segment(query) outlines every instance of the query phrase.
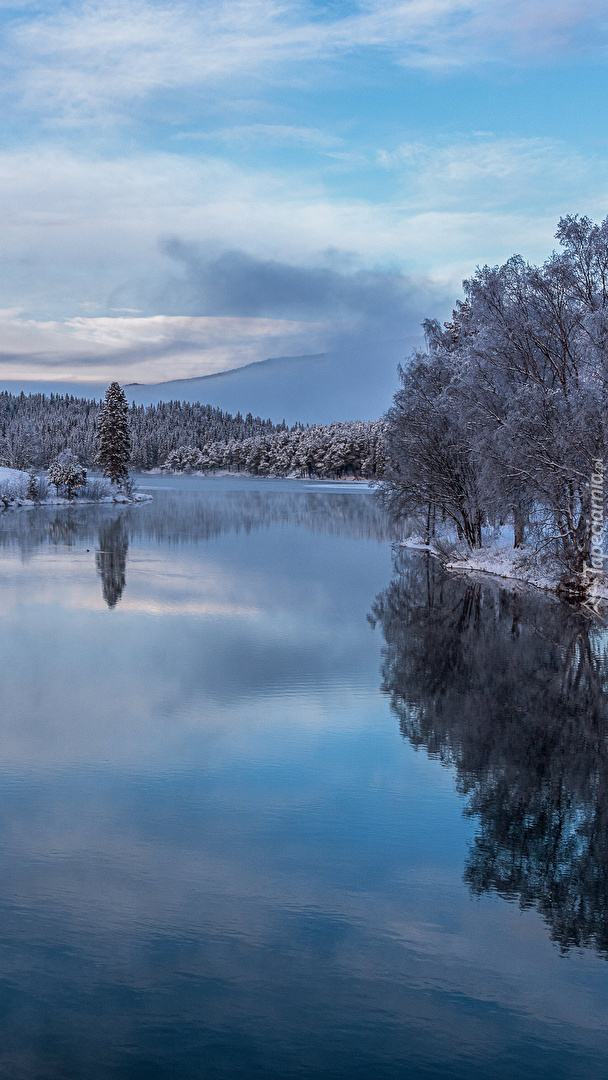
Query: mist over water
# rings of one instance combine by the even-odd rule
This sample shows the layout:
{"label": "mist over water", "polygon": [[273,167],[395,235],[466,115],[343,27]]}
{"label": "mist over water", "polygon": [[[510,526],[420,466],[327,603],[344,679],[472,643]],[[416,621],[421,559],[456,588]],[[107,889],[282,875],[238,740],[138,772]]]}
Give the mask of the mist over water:
{"label": "mist over water", "polygon": [[125,508],[87,506],[0,514],[0,752],[0,1075],[28,1078],[254,1077],[571,1078],[601,1073],[606,1049],[607,975],[606,631],[554,601],[441,574],[437,564],[413,552],[393,563],[392,531],[365,486],[173,477],[146,478],[154,502]]}

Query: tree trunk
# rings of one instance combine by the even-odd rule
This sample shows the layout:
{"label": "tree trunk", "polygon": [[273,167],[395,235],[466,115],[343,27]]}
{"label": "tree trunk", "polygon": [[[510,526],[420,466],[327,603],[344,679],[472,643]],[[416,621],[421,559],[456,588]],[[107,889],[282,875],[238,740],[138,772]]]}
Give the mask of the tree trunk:
{"label": "tree trunk", "polygon": [[514,526],[514,548],[519,548],[523,546],[525,535],[525,530],[527,523],[527,516],[522,509],[520,505],[516,505],[513,510]]}

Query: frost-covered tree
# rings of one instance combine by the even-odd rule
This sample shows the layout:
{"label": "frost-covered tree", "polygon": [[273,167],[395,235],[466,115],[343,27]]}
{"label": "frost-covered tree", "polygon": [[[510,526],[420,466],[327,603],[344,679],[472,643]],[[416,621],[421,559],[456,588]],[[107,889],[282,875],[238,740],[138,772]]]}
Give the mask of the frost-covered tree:
{"label": "frost-covered tree", "polygon": [[[415,356],[401,374],[402,385],[387,416],[386,444],[389,461],[384,499],[389,509],[400,512],[434,503],[457,523],[460,515],[462,533],[472,547],[481,540],[477,522],[513,519],[516,546],[529,528],[540,548],[552,552],[563,567],[564,581],[576,582],[589,558],[592,522],[590,484],[596,461],[605,459],[608,442],[608,219],[598,226],[588,219],[570,216],[560,220],[557,236],[563,248],[538,268],[514,256],[501,267],[482,267],[464,285],[465,298],[442,329],[437,322],[427,322],[427,353]],[[462,515],[472,515],[476,526],[471,532]]]}
{"label": "frost-covered tree", "polygon": [[96,435],[96,462],[101,465],[103,474],[115,485],[128,481],[131,452],[131,437],[129,423],[129,407],[123,390],[117,382],[112,382],[106,391],[104,403],[97,418]]}
{"label": "frost-covered tree", "polygon": [[417,354],[406,369],[400,368],[401,386],[386,417],[386,451],[389,461],[380,499],[393,518],[419,515],[428,517],[434,507],[439,507],[445,517],[453,523],[459,537],[473,547],[481,546],[481,529],[484,518],[483,494],[480,485],[480,464],[469,418],[454,394],[452,365],[441,350],[434,349],[431,341],[429,355]]}
{"label": "frost-covered tree", "polygon": [[50,466],[47,476],[49,482],[56,487],[57,496],[62,488],[68,499],[72,499],[76,491],[85,486],[87,474],[85,469],[79,462],[76,456],[71,449],[65,449]]}
{"label": "frost-covered tree", "polygon": [[0,436],[0,464],[12,468],[22,470],[27,469],[37,457],[38,441],[32,422],[24,418],[18,423],[9,426],[5,425]]}
{"label": "frost-covered tree", "polygon": [[57,459],[50,464],[47,476],[48,482],[55,487],[56,495],[59,496],[59,492],[63,485],[63,471]]}

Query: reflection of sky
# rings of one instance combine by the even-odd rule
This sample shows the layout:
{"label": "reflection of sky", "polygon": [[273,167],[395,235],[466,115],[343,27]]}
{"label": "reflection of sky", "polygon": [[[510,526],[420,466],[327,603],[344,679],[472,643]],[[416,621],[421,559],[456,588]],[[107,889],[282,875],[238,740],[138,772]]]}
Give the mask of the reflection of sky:
{"label": "reflection of sky", "polygon": [[72,547],[41,545],[25,563],[15,551],[0,555],[4,583],[0,641],[2,779],[0,785],[0,931],[1,1072],[11,1076],[350,1077],[579,1077],[597,1069],[604,1044],[606,963],[588,954],[560,958],[538,917],[494,898],[472,901],[460,878],[473,824],[463,820],[451,773],[404,743],[379,687],[380,639],[365,622],[372,600],[390,578],[390,545],[278,523],[267,528],[173,545],[145,536],[144,513],[129,542],[125,592],[114,610],[104,607],[91,536],[76,538]]}

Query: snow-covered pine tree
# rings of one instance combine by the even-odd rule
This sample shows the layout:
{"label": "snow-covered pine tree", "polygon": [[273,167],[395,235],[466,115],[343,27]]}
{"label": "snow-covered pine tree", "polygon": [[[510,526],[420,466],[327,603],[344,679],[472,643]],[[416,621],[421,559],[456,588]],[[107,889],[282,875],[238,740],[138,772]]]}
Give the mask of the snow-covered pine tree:
{"label": "snow-covered pine tree", "polygon": [[47,476],[48,482],[54,486],[56,490],[56,495],[59,496],[60,489],[63,485],[64,479],[63,470],[57,459],[55,460],[50,465]]}
{"label": "snow-covered pine tree", "polygon": [[104,402],[98,416],[96,428],[96,462],[101,465],[103,474],[114,484],[124,483],[128,480],[129,472],[128,468],[131,454],[131,438],[129,420],[129,408],[124,392],[118,383],[113,381],[107,389]]}

